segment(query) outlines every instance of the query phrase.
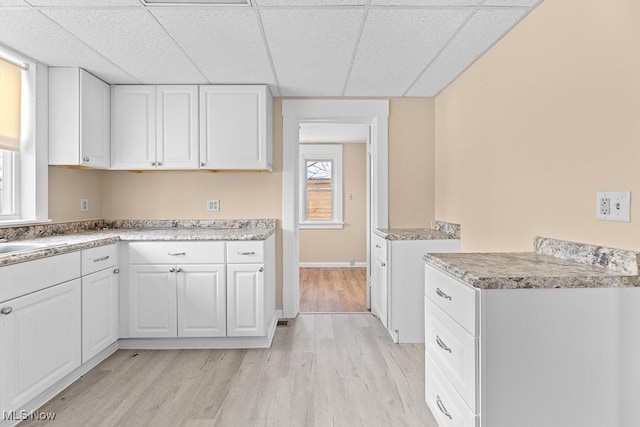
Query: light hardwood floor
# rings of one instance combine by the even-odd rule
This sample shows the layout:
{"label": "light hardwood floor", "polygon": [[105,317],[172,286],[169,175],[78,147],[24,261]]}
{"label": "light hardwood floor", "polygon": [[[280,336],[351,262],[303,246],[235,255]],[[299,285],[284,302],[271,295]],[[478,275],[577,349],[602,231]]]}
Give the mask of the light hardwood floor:
{"label": "light hardwood floor", "polygon": [[[278,327],[271,349],[241,350],[167,350],[147,351],[119,350],[40,409],[45,412],[57,412],[57,419],[46,426],[132,426],[241,427],[264,426],[274,427],[377,426],[411,426],[436,427],[436,423],[424,401],[424,345],[395,345],[378,320],[367,314],[302,314],[288,327]],[[43,426],[46,422],[32,421],[20,426]]]}
{"label": "light hardwood floor", "polygon": [[300,268],[300,312],[314,312],[366,312],[366,268]]}

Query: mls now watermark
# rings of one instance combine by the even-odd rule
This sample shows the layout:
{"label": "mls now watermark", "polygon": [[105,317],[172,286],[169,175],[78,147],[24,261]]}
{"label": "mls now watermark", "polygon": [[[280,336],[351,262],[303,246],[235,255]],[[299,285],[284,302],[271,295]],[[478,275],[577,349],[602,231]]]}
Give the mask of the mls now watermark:
{"label": "mls now watermark", "polygon": [[35,410],[29,411],[23,410],[21,411],[3,411],[2,416],[3,420],[8,421],[24,421],[28,420],[43,421],[52,421],[56,418],[56,413],[52,412],[42,412]]}

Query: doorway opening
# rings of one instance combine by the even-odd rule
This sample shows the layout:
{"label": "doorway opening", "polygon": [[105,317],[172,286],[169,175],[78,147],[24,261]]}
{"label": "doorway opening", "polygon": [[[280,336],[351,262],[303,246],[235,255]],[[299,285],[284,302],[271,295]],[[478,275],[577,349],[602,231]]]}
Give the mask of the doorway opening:
{"label": "doorway opening", "polygon": [[299,232],[298,236],[300,279],[300,312],[305,313],[367,312],[370,306],[368,296],[367,239],[370,221],[370,125],[357,123],[313,123],[300,123],[298,168],[299,206]]}

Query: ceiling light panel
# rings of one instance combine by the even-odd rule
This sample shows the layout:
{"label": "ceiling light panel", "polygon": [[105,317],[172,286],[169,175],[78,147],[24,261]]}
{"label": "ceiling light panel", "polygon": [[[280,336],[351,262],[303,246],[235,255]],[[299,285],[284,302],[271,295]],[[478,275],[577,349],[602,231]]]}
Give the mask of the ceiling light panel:
{"label": "ceiling light panel", "polygon": [[65,28],[137,78],[144,84],[165,83],[178,83],[189,84],[206,83],[205,79],[165,31],[144,8],[126,9],[70,9],[52,8],[41,10]]}
{"label": "ceiling light panel", "polygon": [[340,9],[313,9],[297,8],[295,9],[265,9],[260,11],[271,53],[283,96],[340,96],[347,76],[363,16],[363,9]]}
{"label": "ceiling light panel", "polygon": [[33,6],[40,7],[58,6],[81,7],[100,7],[123,6],[141,6],[140,2],[137,0],[100,0],[100,2],[92,0],[31,0],[29,1]]}
{"label": "ceiling light panel", "polygon": [[33,9],[7,9],[0,11],[0,42],[42,63],[53,66],[81,67],[86,69],[109,83],[138,83],[135,79],[116,67],[102,56],[47,18]]}
{"label": "ceiling light panel", "polygon": [[372,9],[368,15],[345,95],[350,96],[401,96],[407,88],[451,38],[473,11],[466,9],[455,9],[451,10],[435,9]]}
{"label": "ceiling light panel", "polygon": [[424,96],[428,97],[435,96],[494,44],[518,22],[522,19],[529,10],[515,9],[484,9],[478,11],[455,38],[409,91],[407,96]]}
{"label": "ceiling light panel", "polygon": [[446,7],[469,6],[477,6],[482,0],[372,0],[370,4],[378,6],[414,6],[437,7]]}
{"label": "ceiling light panel", "polygon": [[365,4],[365,0],[254,0],[255,4],[260,7],[269,7],[273,6],[278,7],[305,6],[362,6]]}
{"label": "ceiling light panel", "polygon": [[263,83],[273,85],[275,82],[263,41],[257,17],[254,11],[248,8],[152,8],[152,13],[212,83]]}

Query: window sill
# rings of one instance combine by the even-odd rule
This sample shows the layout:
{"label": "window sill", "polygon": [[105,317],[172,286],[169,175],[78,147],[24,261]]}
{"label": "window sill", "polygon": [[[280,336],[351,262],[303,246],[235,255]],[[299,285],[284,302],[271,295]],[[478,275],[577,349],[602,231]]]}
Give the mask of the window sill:
{"label": "window sill", "polygon": [[53,221],[50,219],[10,219],[4,220],[0,219],[0,228],[7,227],[27,225],[34,225],[47,224]]}
{"label": "window sill", "polygon": [[344,229],[344,222],[331,222],[327,221],[325,222],[305,222],[299,224],[299,229]]}

